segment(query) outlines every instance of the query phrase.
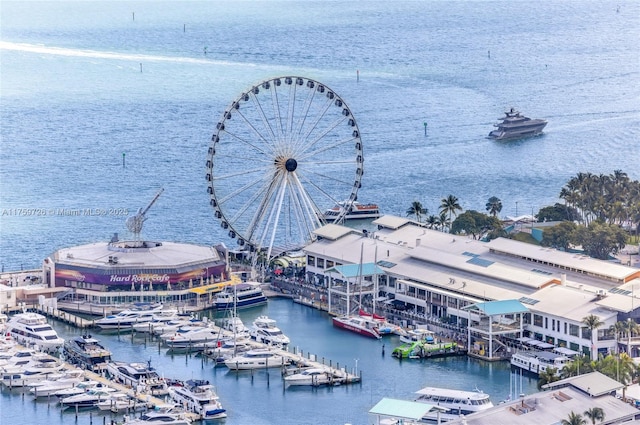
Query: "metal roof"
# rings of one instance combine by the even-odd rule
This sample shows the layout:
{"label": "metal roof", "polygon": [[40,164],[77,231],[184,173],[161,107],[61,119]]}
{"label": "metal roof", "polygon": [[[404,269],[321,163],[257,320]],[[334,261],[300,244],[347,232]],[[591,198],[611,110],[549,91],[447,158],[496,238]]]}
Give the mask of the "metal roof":
{"label": "metal roof", "polygon": [[371,414],[416,420],[419,420],[425,416],[434,406],[426,403],[386,398],[382,398],[369,412]]}
{"label": "metal roof", "polygon": [[365,263],[361,265],[359,264],[351,264],[336,266],[325,270],[326,273],[331,273],[335,272],[340,274],[343,278],[351,278],[359,276],[371,276],[377,274],[382,274],[385,272],[374,263]]}
{"label": "metal roof", "polygon": [[354,229],[336,224],[328,224],[313,231],[316,236],[334,241],[339,239],[344,236],[350,233],[356,233],[361,234],[361,232]]}
{"label": "metal roof", "polygon": [[501,301],[493,301],[473,304],[464,308],[466,310],[479,310],[490,316],[495,315],[513,314],[516,313],[528,312],[530,310],[518,300],[503,300]]}
{"label": "metal roof", "polygon": [[543,386],[543,388],[553,389],[553,388],[566,386],[568,384],[581,390],[593,397],[600,396],[606,394],[611,393],[624,387],[625,385],[597,371],[586,374],[563,379]]}

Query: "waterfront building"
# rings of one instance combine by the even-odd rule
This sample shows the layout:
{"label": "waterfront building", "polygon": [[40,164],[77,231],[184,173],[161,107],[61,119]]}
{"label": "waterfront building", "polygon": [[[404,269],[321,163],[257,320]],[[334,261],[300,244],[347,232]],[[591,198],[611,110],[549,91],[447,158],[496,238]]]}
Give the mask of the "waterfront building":
{"label": "waterfront building", "polygon": [[43,267],[44,282],[59,294],[57,298],[83,302],[87,304],[107,305],[126,304],[137,302],[184,304],[202,307],[210,306],[215,293],[224,288],[232,278],[228,265],[226,248],[222,245],[214,247],[172,242],[161,242],[136,240],[122,241],[115,236],[110,242],[101,242],[60,249],[44,260]]}
{"label": "waterfront building", "polygon": [[[371,232],[330,224],[315,231],[316,240],[303,249],[307,256],[307,280],[328,288],[335,268],[343,265],[375,262],[382,272],[376,274],[378,292],[375,298],[381,306],[391,307],[400,305],[412,314],[414,325],[424,323],[429,317],[479,331],[494,323],[490,333],[474,332],[468,342],[469,353],[491,359],[499,359],[512,348],[507,344],[525,336],[590,355],[595,352],[603,354],[625,350],[637,356],[640,340],[631,337],[618,339],[609,327],[618,321],[637,320],[640,316],[640,302],[634,289],[640,285],[640,269],[576,254],[502,238],[484,242],[467,237],[432,230],[419,223],[402,217],[384,216],[372,222],[378,228]],[[493,301],[518,301],[516,311],[501,310],[496,315],[477,307]],[[596,315],[603,324],[592,332],[582,321],[588,315]],[[495,336],[498,343],[489,351],[489,341]]]}

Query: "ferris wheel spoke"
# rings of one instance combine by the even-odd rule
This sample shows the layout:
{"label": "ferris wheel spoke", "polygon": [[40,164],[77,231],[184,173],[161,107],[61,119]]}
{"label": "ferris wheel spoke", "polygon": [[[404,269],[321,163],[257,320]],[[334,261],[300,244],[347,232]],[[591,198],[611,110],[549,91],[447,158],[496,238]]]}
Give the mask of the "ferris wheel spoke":
{"label": "ferris wheel spoke", "polygon": [[327,145],[312,151],[308,150],[300,155],[300,160],[308,160],[308,159],[319,155],[328,151],[334,150],[334,149],[351,143],[355,140],[352,136],[351,138],[337,141],[333,144]]}
{"label": "ferris wheel spoke", "polygon": [[[322,194],[326,199],[331,199],[331,206],[332,206],[344,200],[344,198],[339,199],[330,193],[325,190],[313,181],[311,180],[305,179],[306,183],[310,186],[314,188],[317,192]],[[332,180],[332,181],[344,184],[344,187],[350,189],[353,185],[352,183],[338,180],[332,177],[324,175],[317,175],[324,177],[328,180]]]}
{"label": "ferris wheel spoke", "polygon": [[249,176],[258,173],[262,176],[267,168],[265,166],[261,168],[255,168],[248,170],[243,171],[235,172],[231,174],[216,175],[212,176],[214,181],[226,181],[230,179],[236,179],[243,176]]}
{"label": "ferris wheel spoke", "polygon": [[264,217],[269,210],[270,210],[269,205],[271,203],[278,185],[276,179],[272,179],[265,187],[265,190],[261,191],[256,194],[256,200],[260,198],[260,194],[262,194],[260,201],[247,228],[248,235],[251,239],[255,235],[262,223],[264,223]]}
{"label": "ferris wheel spoke", "polygon": [[306,131],[302,136],[298,138],[296,145],[296,150],[304,149],[305,145],[309,144],[309,140],[311,139],[311,135],[314,131],[319,132],[323,131],[319,129],[319,125],[322,121],[322,119],[327,117],[327,113],[333,104],[333,100],[327,98],[322,107],[317,110],[315,119],[308,125]]}
{"label": "ferris wheel spoke", "polygon": [[270,139],[266,137],[239,111],[238,110],[237,114],[242,120],[250,131],[250,133],[254,134],[258,139],[258,140],[263,142],[261,146],[259,146],[254,142],[249,141],[244,137],[234,133],[230,131],[225,128],[225,133],[237,141],[242,143],[245,145],[250,147],[261,154],[266,156],[272,154],[273,150],[270,143],[270,140],[274,140],[273,137]]}

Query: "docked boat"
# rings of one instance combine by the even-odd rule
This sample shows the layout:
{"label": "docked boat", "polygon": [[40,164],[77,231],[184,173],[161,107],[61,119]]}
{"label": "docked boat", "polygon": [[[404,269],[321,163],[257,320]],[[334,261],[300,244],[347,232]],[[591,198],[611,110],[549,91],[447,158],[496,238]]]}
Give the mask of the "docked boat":
{"label": "docked boat", "polygon": [[245,326],[241,319],[235,315],[224,320],[222,325],[222,329],[232,334],[235,340],[247,339],[251,337],[251,333],[249,328]]}
{"label": "docked boat", "polygon": [[216,362],[216,365],[223,364],[227,360],[240,354],[241,353],[251,350],[252,348],[247,338],[237,339],[230,338],[221,341],[214,347],[206,348],[204,351],[204,355]]}
{"label": "docked boat", "polygon": [[554,368],[558,371],[571,362],[571,358],[566,355],[551,351],[530,350],[516,351],[512,356],[510,362],[512,366],[533,374],[538,375],[542,372],[546,371],[547,368]]}
{"label": "docked boat", "polygon": [[79,384],[84,378],[81,376],[70,376],[66,377],[62,377],[52,380],[39,381],[39,385],[31,387],[29,391],[35,398],[46,397],[56,395],[55,393],[64,389],[69,389]]}
{"label": "docked boat", "polygon": [[242,370],[261,369],[273,367],[281,367],[290,363],[288,359],[275,351],[267,349],[253,349],[231,358],[225,361],[225,365],[232,370]]}
{"label": "docked boat", "polygon": [[317,386],[333,384],[334,382],[334,378],[331,371],[327,369],[311,367],[301,370],[300,372],[291,374],[284,377],[285,386]]}
{"label": "docked boat", "polygon": [[429,404],[449,410],[444,412],[431,411],[421,420],[428,423],[433,423],[446,422],[455,419],[459,419],[461,415],[467,415],[485,410],[494,407],[489,395],[477,390],[473,391],[468,391],[456,390],[434,387],[425,387],[415,393],[418,395],[415,401]]}
{"label": "docked boat", "polygon": [[187,326],[179,328],[176,332],[161,335],[161,338],[167,346],[173,349],[193,347],[208,343],[214,343],[220,338],[220,331],[208,326]]}
{"label": "docked boat", "polygon": [[172,406],[160,406],[151,411],[147,412],[136,418],[125,417],[124,424],[127,425],[191,425],[192,421],[184,414],[186,412],[178,411]]}
{"label": "docked boat", "polygon": [[380,217],[381,215],[378,205],[374,204],[361,204],[356,201],[350,203],[347,201],[342,201],[337,203],[334,207],[329,209],[324,212],[324,218],[327,220],[334,220],[339,217],[341,213],[346,212],[343,218],[344,220],[359,219],[375,219]]}
{"label": "docked boat", "polygon": [[400,358],[419,358],[434,357],[461,354],[459,348],[456,342],[438,342],[428,343],[424,341],[417,341],[413,342],[405,343],[395,348],[392,353],[392,356]]}
{"label": "docked boat", "polygon": [[233,288],[228,287],[217,295],[214,301],[214,307],[219,310],[243,309],[263,305],[267,303],[267,299],[259,283],[241,283],[233,286]]}
{"label": "docked boat", "polygon": [[422,328],[415,328],[407,331],[405,335],[400,336],[400,341],[404,343],[422,342],[431,343],[435,343],[435,332]]}
{"label": "docked boat", "polygon": [[111,352],[102,346],[97,339],[88,334],[87,335],[77,336],[64,342],[63,353],[66,361],[77,366],[93,371],[102,369],[111,359]]}
{"label": "docked boat", "polygon": [[95,389],[104,387],[103,383],[93,380],[84,380],[72,386],[57,390],[52,392],[52,395],[62,398],[68,397],[74,395],[81,394]]}
{"label": "docked boat", "polygon": [[132,412],[144,410],[148,407],[147,403],[142,402],[136,399],[131,397],[125,393],[119,392],[114,392],[96,403],[96,407],[101,411],[110,411],[114,413],[125,412]]}
{"label": "docked boat", "polygon": [[381,336],[378,330],[378,323],[374,320],[363,316],[346,315],[342,316],[334,317],[332,319],[333,326],[343,329],[371,338],[380,339]]}
{"label": "docked boat", "polygon": [[95,321],[95,325],[104,330],[116,330],[123,331],[132,330],[134,324],[147,323],[153,321],[157,314],[159,314],[163,308],[161,305],[153,308],[137,308],[124,310],[114,315],[110,315]]}
{"label": "docked boat", "polygon": [[48,324],[46,317],[40,314],[31,312],[24,312],[14,315],[6,324],[6,332],[16,341],[24,345],[32,345],[43,351],[53,353],[57,352],[64,344],[64,340],[58,336],[57,332]]}
{"label": "docked boat", "polygon": [[497,128],[489,133],[489,137],[497,140],[518,139],[540,135],[547,124],[547,121],[543,119],[532,119],[524,116],[518,111],[512,108],[510,110],[505,112],[505,117],[501,118],[501,122],[495,124],[493,125]]}
{"label": "docked boat", "polygon": [[61,399],[60,404],[66,408],[72,407],[80,409],[95,408],[99,402],[109,398],[111,394],[117,390],[105,386],[103,387],[95,388],[83,393],[70,396]]}
{"label": "docked boat", "polygon": [[[152,321],[135,323],[132,326],[133,330],[140,333],[152,333],[156,327],[164,325],[168,322],[181,319],[178,315],[177,310],[162,310],[153,314]],[[188,319],[187,317],[182,319]]]}
{"label": "docked boat", "polygon": [[150,362],[146,363],[139,363],[135,362],[131,363],[116,361],[107,364],[107,371],[111,377],[123,384],[135,388],[137,392],[150,394],[156,396],[164,395],[168,394],[168,387],[164,378],[160,377],[153,367],[151,367]]}
{"label": "docked boat", "polygon": [[266,344],[284,347],[290,343],[290,339],[276,326],[276,321],[264,315],[261,315],[254,320],[253,325],[250,331],[251,338],[259,342]]}
{"label": "docked boat", "polygon": [[176,404],[180,405],[186,410],[197,414],[202,420],[216,419],[220,419],[227,416],[226,411],[222,406],[213,386],[207,381],[195,380],[188,380],[181,386],[171,386],[169,389],[169,394]]}
{"label": "docked boat", "polygon": [[49,356],[41,358],[32,358],[27,364],[19,365],[12,365],[3,367],[0,373],[1,382],[6,386],[15,387],[19,387],[28,386],[33,383],[46,380],[54,375],[58,375],[65,366],[60,360]]}

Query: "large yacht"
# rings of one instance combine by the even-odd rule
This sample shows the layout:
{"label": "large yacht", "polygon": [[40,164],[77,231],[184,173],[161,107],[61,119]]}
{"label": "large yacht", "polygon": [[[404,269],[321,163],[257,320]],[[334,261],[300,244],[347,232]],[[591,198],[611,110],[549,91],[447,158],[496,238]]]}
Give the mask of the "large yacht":
{"label": "large yacht", "polygon": [[226,411],[221,404],[213,386],[207,381],[189,380],[180,386],[171,386],[169,389],[169,394],[176,403],[191,412],[198,414],[202,420],[219,419],[227,416]]}
{"label": "large yacht", "polygon": [[225,361],[225,365],[232,370],[239,370],[262,369],[272,367],[281,367],[289,363],[288,359],[274,351],[267,349],[253,349],[231,358]]}
{"label": "large yacht", "polygon": [[114,315],[110,315],[95,321],[95,325],[104,330],[113,329],[122,330],[120,331],[132,330],[133,324],[148,323],[154,320],[158,314],[162,311],[162,306],[158,306],[151,309],[128,309]]}
{"label": "large yacht", "polygon": [[64,342],[63,353],[68,362],[93,371],[101,369],[111,360],[111,352],[102,346],[98,340],[90,335],[77,336]]}
{"label": "large yacht", "polygon": [[271,345],[281,346],[283,347],[289,344],[290,340],[276,325],[276,321],[264,315],[261,315],[254,320],[253,325],[250,331],[251,338],[259,342]]}
{"label": "large yacht", "polygon": [[117,361],[107,364],[107,371],[111,376],[124,385],[136,388],[138,392],[145,392],[155,396],[165,395],[168,394],[168,387],[164,378],[161,378],[155,370],[147,363],[129,363]]}
{"label": "large yacht", "polygon": [[450,389],[433,387],[425,387],[415,393],[418,395],[415,401],[430,404],[440,408],[435,411],[431,411],[421,420],[427,423],[435,423],[446,422],[454,419],[458,419],[461,415],[467,415],[491,408],[493,404],[490,400],[489,395],[477,390],[471,391],[454,390]]}
{"label": "large yacht", "polygon": [[48,352],[57,352],[64,343],[64,340],[58,336],[57,332],[48,324],[46,317],[40,314],[31,312],[24,312],[15,315],[6,323],[6,331],[13,339],[22,344],[27,345],[37,345],[39,349]]}
{"label": "large yacht", "polygon": [[501,118],[501,122],[494,124],[496,129],[490,132],[488,137],[498,140],[517,139],[535,136],[539,135],[547,124],[547,121],[543,119],[532,119],[524,116],[518,111],[512,108],[510,110],[505,112],[505,117]]}
{"label": "large yacht", "polygon": [[343,219],[345,220],[360,219],[375,219],[380,217],[381,215],[378,205],[374,204],[361,204],[356,201],[350,203],[347,201],[342,201],[337,203],[334,207],[327,209],[324,213],[324,218],[327,220],[335,220],[340,214],[346,210],[346,213]]}

